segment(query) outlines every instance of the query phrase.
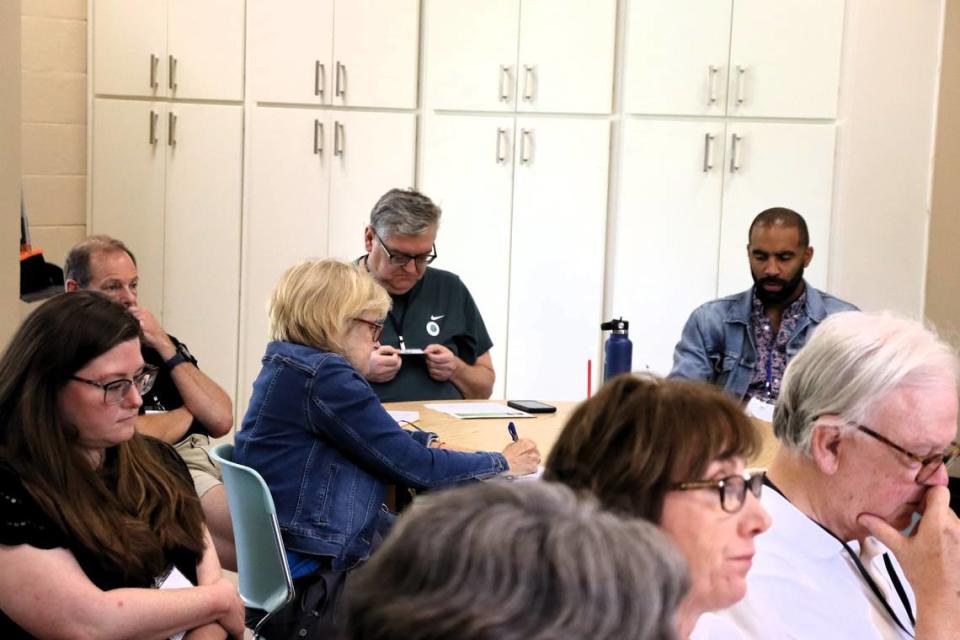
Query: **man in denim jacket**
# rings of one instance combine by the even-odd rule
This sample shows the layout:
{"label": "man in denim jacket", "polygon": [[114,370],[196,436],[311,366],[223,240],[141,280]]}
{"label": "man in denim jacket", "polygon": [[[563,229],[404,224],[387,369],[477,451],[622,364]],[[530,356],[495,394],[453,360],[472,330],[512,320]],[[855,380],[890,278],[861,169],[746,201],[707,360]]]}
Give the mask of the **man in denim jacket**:
{"label": "man in denim jacket", "polygon": [[694,310],[684,327],[681,338],[675,349],[673,367],[669,377],[709,381],[742,400],[754,398],[773,404],[779,394],[780,382],[787,363],[805,343],[816,327],[827,315],[841,311],[857,310],[855,306],[807,285],[803,275],[813,256],[806,222],[800,214],[786,208],[771,208],[760,213],[750,225],[748,254],[754,287],[746,291],[708,302]]}

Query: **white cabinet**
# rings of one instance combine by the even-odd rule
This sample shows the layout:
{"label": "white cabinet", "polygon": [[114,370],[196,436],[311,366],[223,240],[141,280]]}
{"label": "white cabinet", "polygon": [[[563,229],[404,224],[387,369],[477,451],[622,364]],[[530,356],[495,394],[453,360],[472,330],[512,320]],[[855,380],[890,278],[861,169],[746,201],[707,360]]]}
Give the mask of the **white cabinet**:
{"label": "white cabinet", "polygon": [[309,104],[406,108],[416,108],[419,34],[419,1],[410,0],[249,0],[248,5],[249,80],[251,94],[256,102],[267,103]]}
{"label": "white cabinet", "polygon": [[623,129],[622,170],[612,254],[611,312],[629,320],[634,349],[633,368],[663,374],[670,371],[674,346],[692,309],[720,295],[742,291],[752,285],[746,250],[749,224],[757,214],[768,207],[783,206],[799,211],[807,220],[816,253],[806,276],[813,286],[824,287],[828,264],[833,158],[835,126],[824,124],[733,123],[718,121],[663,121],[627,119]]}
{"label": "white cabinet", "polygon": [[96,95],[112,95],[179,98],[186,99],[241,100],[243,95],[244,0],[206,0],[202,3],[185,0],[93,0],[93,90]]}
{"label": "white cabinet", "polygon": [[606,120],[481,116],[438,114],[425,119],[421,188],[444,209],[438,244],[438,266],[457,272],[473,293],[494,343],[492,354],[498,377],[493,396],[581,399],[585,396],[587,359],[597,364],[602,303],[609,136],[609,124]]}
{"label": "white cabinet", "polygon": [[610,113],[612,104],[614,49],[616,29],[616,2],[612,0],[572,0],[565,2],[545,0],[428,0],[425,4],[425,64],[426,102],[431,109],[584,113]]}
{"label": "white cabinet", "polygon": [[775,2],[764,0],[721,0],[706,2],[698,0],[631,0],[627,7],[624,101],[624,111],[637,114],[726,115],[761,117],[836,118],[844,5],[843,0],[786,0]]}
{"label": "white cabinet", "polygon": [[137,257],[142,286],[141,304],[159,317],[165,329],[192,346],[208,374],[230,393],[235,389],[239,285],[239,252],[242,151],[242,107],[234,106],[95,99],[94,108],[91,232],[113,235],[128,244]]}

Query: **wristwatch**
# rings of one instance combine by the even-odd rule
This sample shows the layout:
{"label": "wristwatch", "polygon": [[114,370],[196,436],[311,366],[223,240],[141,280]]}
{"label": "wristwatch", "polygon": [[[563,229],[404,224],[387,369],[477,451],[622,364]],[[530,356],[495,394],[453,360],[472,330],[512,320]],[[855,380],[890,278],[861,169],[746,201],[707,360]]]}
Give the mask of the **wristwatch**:
{"label": "wristwatch", "polygon": [[185,362],[196,362],[192,355],[183,343],[178,343],[176,346],[176,353],[170,358],[163,363],[164,368],[169,371],[173,369],[177,366]]}

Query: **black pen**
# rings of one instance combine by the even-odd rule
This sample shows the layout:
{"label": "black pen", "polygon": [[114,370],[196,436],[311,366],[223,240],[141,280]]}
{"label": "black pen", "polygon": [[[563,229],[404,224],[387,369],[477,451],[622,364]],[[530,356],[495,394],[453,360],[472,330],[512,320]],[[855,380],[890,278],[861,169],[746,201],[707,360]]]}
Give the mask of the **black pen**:
{"label": "black pen", "polygon": [[517,432],[515,424],[511,420],[507,426],[508,431],[513,441],[517,442],[519,438]]}

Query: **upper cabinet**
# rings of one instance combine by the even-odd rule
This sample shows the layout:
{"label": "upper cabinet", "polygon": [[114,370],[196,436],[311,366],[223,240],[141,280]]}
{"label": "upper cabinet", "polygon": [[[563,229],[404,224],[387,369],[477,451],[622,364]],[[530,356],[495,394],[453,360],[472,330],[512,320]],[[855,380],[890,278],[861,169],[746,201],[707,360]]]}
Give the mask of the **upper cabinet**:
{"label": "upper cabinet", "polygon": [[244,2],[240,0],[207,0],[198,3],[185,0],[94,0],[93,5],[93,88],[96,95],[219,100],[242,100],[243,94]]}
{"label": "upper cabinet", "polygon": [[697,0],[631,0],[627,9],[624,91],[624,112],[639,114],[722,115],[751,117],[836,118],[844,8],[844,0],[747,0],[704,2]]}
{"label": "upper cabinet", "polygon": [[427,107],[439,110],[515,111],[541,113],[610,113],[612,108],[616,7],[615,0],[571,0],[564,2],[543,0],[425,0],[425,78]]}
{"label": "upper cabinet", "polygon": [[419,1],[413,0],[248,0],[248,83],[253,99],[261,103],[275,103],[402,108],[416,108],[417,99]]}

